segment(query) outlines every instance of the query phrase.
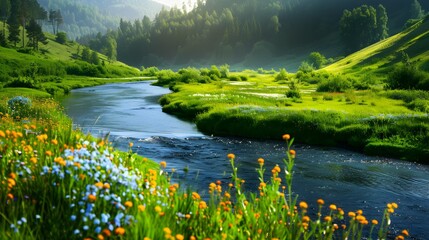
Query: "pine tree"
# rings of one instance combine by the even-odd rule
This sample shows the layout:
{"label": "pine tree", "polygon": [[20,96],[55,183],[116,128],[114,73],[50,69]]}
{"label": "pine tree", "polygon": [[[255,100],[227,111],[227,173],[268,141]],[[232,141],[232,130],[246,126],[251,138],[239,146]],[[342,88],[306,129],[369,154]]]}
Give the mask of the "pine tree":
{"label": "pine tree", "polygon": [[82,51],[81,59],[84,61],[89,62],[90,60],[90,52],[89,48],[85,47]]}
{"label": "pine tree", "polygon": [[411,19],[420,19],[424,17],[424,12],[421,6],[421,5],[418,0],[414,0],[411,5]]}
{"label": "pine tree", "polygon": [[3,35],[4,39],[6,35],[5,28],[6,30],[6,21],[8,18],[10,14],[11,7],[10,0],[0,0],[0,18],[3,22]]}
{"label": "pine tree", "polygon": [[92,50],[90,62],[91,63],[95,65],[99,65],[100,63],[100,62],[97,52],[93,51]]}
{"label": "pine tree", "polygon": [[29,45],[34,48],[33,49],[37,51],[38,49],[38,43],[44,41],[46,39],[43,33],[41,26],[32,18],[26,28],[27,32],[27,36],[29,39]]}

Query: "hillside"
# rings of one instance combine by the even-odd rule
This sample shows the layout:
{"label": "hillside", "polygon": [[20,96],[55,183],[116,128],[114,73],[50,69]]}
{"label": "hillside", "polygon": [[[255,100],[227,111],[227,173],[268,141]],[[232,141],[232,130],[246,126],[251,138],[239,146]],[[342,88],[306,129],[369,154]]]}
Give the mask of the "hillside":
{"label": "hillside", "polygon": [[[102,1],[98,0],[90,0],[86,1],[80,0],[75,1],[73,0],[39,0],[39,4],[49,11],[51,9],[56,10],[60,10],[64,20],[64,22],[60,27],[60,31],[68,32],[67,33],[72,40],[82,36],[92,34],[96,34],[99,32],[105,33],[108,29],[116,29],[119,25],[120,18],[131,20],[142,18],[146,15],[152,18],[165,6],[160,3],[150,0],[106,0]],[[51,31],[52,27],[47,23],[44,28],[47,31]]]}
{"label": "hillside", "polygon": [[[141,75],[139,70],[117,61],[109,61],[107,57],[101,54],[97,53],[100,63],[99,65],[92,64],[79,60],[84,47],[75,42],[68,42],[64,44],[57,43],[53,35],[45,33],[47,40],[47,44],[40,44],[40,48],[39,52],[34,52],[27,48],[23,49],[19,48],[17,49],[0,47],[0,93],[4,94],[11,91],[14,92],[19,91],[32,92],[35,94],[41,94],[41,92],[47,92],[52,95],[63,94],[74,88],[88,86],[97,85],[113,81],[111,78],[137,77]],[[15,89],[24,87],[26,89]]]}
{"label": "hillside", "polygon": [[411,62],[415,62],[421,70],[429,71],[429,15],[425,19],[418,22],[406,30],[356,52],[323,69],[328,71],[356,76],[363,76],[367,75],[378,76],[385,76],[392,68],[403,60],[403,53],[407,54]]}

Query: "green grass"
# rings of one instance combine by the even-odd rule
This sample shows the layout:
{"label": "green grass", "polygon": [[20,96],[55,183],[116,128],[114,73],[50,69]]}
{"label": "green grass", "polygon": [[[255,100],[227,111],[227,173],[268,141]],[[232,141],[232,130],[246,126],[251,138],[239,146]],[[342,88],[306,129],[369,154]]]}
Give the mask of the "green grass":
{"label": "green grass", "polygon": [[384,79],[389,71],[395,66],[401,63],[402,59],[402,51],[406,53],[412,62],[416,62],[421,69],[428,70],[427,66],[429,61],[429,51],[427,47],[429,44],[429,21],[427,16],[425,19],[418,22],[406,30],[356,52],[324,68],[324,70],[334,73],[346,74],[350,76],[358,77],[367,75],[375,78]]}

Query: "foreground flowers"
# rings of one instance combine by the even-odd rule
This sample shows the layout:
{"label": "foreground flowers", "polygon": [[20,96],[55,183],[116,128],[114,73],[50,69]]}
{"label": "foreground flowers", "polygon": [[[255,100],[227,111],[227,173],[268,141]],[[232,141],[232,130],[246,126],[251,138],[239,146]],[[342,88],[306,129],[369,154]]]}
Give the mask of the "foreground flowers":
{"label": "foreground flowers", "polygon": [[[106,239],[302,239],[359,239],[365,235],[369,238],[385,238],[391,221],[391,215],[398,206],[394,203],[389,203],[380,219],[367,219],[361,210],[346,213],[338,206],[320,199],[314,202],[315,209],[310,202],[299,201],[292,191],[293,169],[298,153],[291,148],[293,141],[289,135],[282,135],[288,147],[284,161],[274,166],[265,166],[264,158],[257,159],[259,184],[258,192],[246,192],[243,187],[246,181],[239,176],[234,154],[228,154],[227,158],[231,165],[231,182],[215,181],[208,186],[208,194],[181,189],[179,184],[170,181],[166,162],[154,164],[135,155],[131,150],[122,154],[109,146],[107,140],[96,139],[65,128],[51,129],[50,125],[37,122],[17,122],[7,117],[3,117],[0,129],[0,175],[0,199],[2,203],[0,207],[0,239]],[[402,231],[398,239],[409,237],[408,231]],[[266,167],[273,170],[265,175]]]}

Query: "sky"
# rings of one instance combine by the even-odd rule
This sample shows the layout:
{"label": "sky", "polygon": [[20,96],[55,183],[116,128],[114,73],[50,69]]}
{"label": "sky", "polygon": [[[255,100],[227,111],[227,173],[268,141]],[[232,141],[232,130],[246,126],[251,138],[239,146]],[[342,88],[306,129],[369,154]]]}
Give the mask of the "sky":
{"label": "sky", "polygon": [[196,1],[197,0],[153,0],[155,1],[171,7],[177,6],[177,7],[181,8],[184,1],[189,8],[189,6],[187,5],[193,6]]}

